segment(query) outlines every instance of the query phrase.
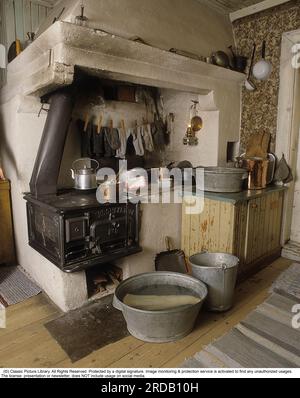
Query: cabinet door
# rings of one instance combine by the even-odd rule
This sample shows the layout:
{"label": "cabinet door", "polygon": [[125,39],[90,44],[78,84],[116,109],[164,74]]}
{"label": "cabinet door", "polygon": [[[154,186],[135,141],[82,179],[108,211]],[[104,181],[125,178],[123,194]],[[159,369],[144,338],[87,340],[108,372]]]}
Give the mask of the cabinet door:
{"label": "cabinet door", "polygon": [[246,264],[251,264],[263,257],[272,254],[280,248],[281,227],[282,217],[283,192],[274,192],[256,199],[250,200],[248,204],[247,232],[246,237],[246,251],[245,260]]}
{"label": "cabinet door", "polygon": [[182,247],[187,257],[203,251],[233,253],[235,249],[235,244],[234,240],[235,234],[235,219],[236,209],[233,203],[213,200],[205,198],[204,207],[202,214],[187,214],[186,209],[186,204],[183,202],[182,225]]}
{"label": "cabinet door", "polygon": [[262,244],[261,245],[264,233],[263,234],[264,215],[264,211],[263,204],[261,200],[263,198],[258,198],[249,201],[248,204],[247,230],[246,239],[246,244],[245,251],[246,249],[245,258],[245,263],[248,264],[254,261],[261,256]]}

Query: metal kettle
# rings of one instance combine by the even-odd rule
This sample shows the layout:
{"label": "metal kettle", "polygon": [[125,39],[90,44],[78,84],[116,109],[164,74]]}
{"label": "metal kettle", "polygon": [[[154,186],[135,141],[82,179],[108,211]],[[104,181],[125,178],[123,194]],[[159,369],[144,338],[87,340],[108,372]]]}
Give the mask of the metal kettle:
{"label": "metal kettle", "polygon": [[[97,185],[96,172],[99,167],[99,163],[96,160],[88,158],[82,158],[74,161],[72,165],[71,171],[74,182],[74,188],[80,190],[87,190],[96,189]],[[92,166],[94,162],[94,167]]]}

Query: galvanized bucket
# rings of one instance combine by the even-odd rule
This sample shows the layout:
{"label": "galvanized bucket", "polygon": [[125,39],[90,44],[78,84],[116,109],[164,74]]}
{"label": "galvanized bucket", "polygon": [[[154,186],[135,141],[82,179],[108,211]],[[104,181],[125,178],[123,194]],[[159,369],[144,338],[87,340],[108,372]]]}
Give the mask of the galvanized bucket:
{"label": "galvanized bucket", "polygon": [[236,283],[239,260],[238,258],[230,254],[222,253],[212,253],[204,252],[191,256],[189,260],[192,268],[192,275],[207,285],[208,289],[208,296],[206,304],[207,308],[212,311],[222,312],[231,308],[233,304],[234,292]]}
{"label": "galvanized bucket", "polygon": [[[191,332],[202,305],[207,295],[207,288],[202,282],[191,276],[172,272],[153,272],[137,275],[123,281],[117,288],[114,295],[113,303],[114,307],[122,311],[127,324],[128,331],[135,337],[143,341],[161,343],[174,341],[182,338]],[[178,294],[188,293],[202,300],[198,303],[193,305],[189,305],[167,310],[152,311],[137,309],[126,305],[123,300],[126,294],[135,294],[146,291],[149,287],[153,288],[167,285],[178,288]]]}

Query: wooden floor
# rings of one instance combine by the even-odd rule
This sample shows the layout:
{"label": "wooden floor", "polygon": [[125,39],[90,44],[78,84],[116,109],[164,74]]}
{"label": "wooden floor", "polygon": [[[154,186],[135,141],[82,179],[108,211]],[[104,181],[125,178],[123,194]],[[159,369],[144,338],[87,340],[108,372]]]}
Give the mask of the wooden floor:
{"label": "wooden floor", "polygon": [[20,304],[7,308],[7,329],[0,329],[0,367],[101,367],[124,368],[175,367],[180,365],[188,357],[201,350],[203,346],[208,344],[228,331],[258,305],[264,301],[269,295],[268,291],[273,281],[292,263],[288,260],[280,259],[237,287],[235,308],[223,314],[203,313],[199,326],[187,337],[175,343],[161,344],[152,344],[144,343],[132,337],[128,337],[94,352],[76,363],[72,363],[65,353],[51,336],[43,325],[47,322],[59,316],[60,312],[41,294]]}

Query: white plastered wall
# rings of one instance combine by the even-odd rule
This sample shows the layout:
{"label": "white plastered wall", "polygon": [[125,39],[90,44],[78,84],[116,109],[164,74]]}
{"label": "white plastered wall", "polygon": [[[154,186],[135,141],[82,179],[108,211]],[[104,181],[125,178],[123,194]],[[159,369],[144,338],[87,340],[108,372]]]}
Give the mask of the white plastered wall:
{"label": "white plastered wall", "polygon": [[[1,150],[5,171],[12,184],[12,196],[17,252],[19,262],[30,274],[60,308],[65,311],[81,306],[87,299],[85,273],[65,274],[28,246],[25,204],[22,193],[27,190],[45,120],[45,114],[38,119],[39,102],[31,97],[21,97],[17,93],[33,93],[37,87],[53,83],[52,89],[72,82],[74,64],[93,70],[101,67],[100,72],[113,70],[111,77],[143,84],[150,82],[157,86],[179,88],[184,91],[176,95],[166,92],[166,101],[170,112],[178,112],[176,119],[176,131],[173,148],[179,149],[170,155],[171,160],[191,160],[194,165],[210,165],[223,164],[226,159],[226,147],[225,142],[238,140],[240,116],[240,84],[243,77],[234,72],[212,66],[134,43],[87,29],[74,32],[71,25],[56,23],[10,64],[8,84],[1,92],[1,115],[3,122],[1,129]],[[153,261],[156,253],[165,249],[164,236],[170,236],[176,247],[180,247],[181,210],[179,205],[143,205],[141,244],[144,249],[143,253],[122,260],[125,277],[137,273],[153,269]],[[198,94],[203,89],[211,94],[199,97],[201,101],[201,115],[204,121],[204,127],[199,136],[200,144],[197,148],[183,147],[182,139],[187,127],[187,118],[191,97],[187,92],[191,89]],[[213,42],[217,48],[220,39],[226,46],[232,35],[220,35],[219,28],[224,33],[226,22],[219,20],[218,30],[205,35],[198,32],[198,37],[191,41],[191,35],[182,35],[175,43],[191,51],[199,44],[199,49],[210,52]],[[66,149],[62,173],[69,173],[69,165],[78,152],[78,146],[71,140],[72,150]],[[175,37],[179,37],[178,26],[170,23],[166,37],[173,42]],[[185,21],[192,17],[193,11],[185,11]],[[210,23],[213,17],[205,13],[206,24]],[[60,34],[65,34],[64,44],[60,44]],[[208,37],[210,45],[205,50],[203,46]],[[27,62],[32,62],[30,69],[23,67]],[[110,51],[118,52],[117,56],[111,57]],[[111,51],[102,48],[105,42]],[[92,44],[94,53],[87,52]],[[24,85],[24,70],[27,74]],[[170,7],[172,2],[168,1]]]}
{"label": "white plastered wall", "polygon": [[[88,19],[88,25],[93,28],[101,29],[108,32],[128,39],[135,37],[141,38],[152,46],[167,50],[174,48],[191,52],[205,57],[210,55],[212,51],[220,50],[228,51],[228,46],[233,43],[233,34],[229,16],[222,15],[206,5],[194,0],[93,0],[84,0],[85,15]],[[80,15],[81,0],[62,0],[53,10],[38,31],[38,35],[50,26],[57,15],[65,8],[60,18],[63,21],[74,23],[76,16]]]}
{"label": "white plastered wall", "polygon": [[45,258],[28,245],[27,223],[26,210],[26,203],[23,197],[23,193],[29,190],[29,182],[43,129],[45,121],[45,115],[42,114],[40,118],[36,117],[40,106],[38,100],[32,100],[25,104],[19,96],[1,107],[1,150],[5,171],[11,182],[11,190],[15,243],[17,255],[19,263],[43,289],[48,295],[64,312],[80,306],[87,300],[87,292],[85,276],[84,272],[73,274],[67,274],[62,272]]}

